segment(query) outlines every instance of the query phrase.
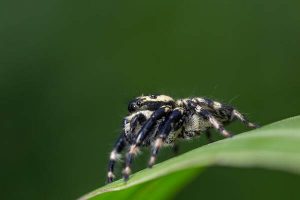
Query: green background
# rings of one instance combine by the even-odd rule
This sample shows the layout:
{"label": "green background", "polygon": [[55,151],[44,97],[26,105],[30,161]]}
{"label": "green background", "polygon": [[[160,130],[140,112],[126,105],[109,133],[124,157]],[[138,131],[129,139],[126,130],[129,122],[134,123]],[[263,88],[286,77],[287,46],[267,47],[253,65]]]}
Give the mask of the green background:
{"label": "green background", "polygon": [[[134,97],[142,94],[157,93],[169,94],[175,98],[193,96],[204,96],[235,105],[252,120],[262,125],[299,114],[300,88],[300,1],[245,0],[177,1],[172,0],[130,1],[82,1],[52,0],[44,1],[30,0],[26,1],[0,0],[0,100],[1,168],[0,172],[1,186],[1,199],[74,199],[104,184],[106,172],[106,162],[113,143],[120,131],[121,121],[127,112],[127,102]],[[178,195],[177,199],[203,198],[218,199],[266,199],[300,198],[296,191],[300,183],[300,178],[291,174],[254,169],[241,169],[213,168],[206,171]],[[205,139],[182,143],[181,153],[205,143]],[[148,150],[136,161],[135,170],[145,168],[148,155]],[[236,124],[228,128],[235,132],[246,130],[242,125]],[[159,160],[163,160],[173,156],[167,148],[162,153]]]}

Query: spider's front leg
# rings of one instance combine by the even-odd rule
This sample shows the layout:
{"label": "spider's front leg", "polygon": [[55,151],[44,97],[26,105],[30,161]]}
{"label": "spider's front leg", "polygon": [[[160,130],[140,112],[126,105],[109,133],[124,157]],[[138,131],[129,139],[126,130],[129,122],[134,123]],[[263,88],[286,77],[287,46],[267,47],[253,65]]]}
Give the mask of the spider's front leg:
{"label": "spider's front leg", "polygon": [[108,168],[107,179],[107,183],[111,183],[115,177],[113,171],[114,173],[114,168],[116,160],[118,160],[118,158],[120,155],[120,154],[125,147],[126,145],[126,141],[124,133],[118,138],[118,140],[116,142],[112,151],[110,154],[110,156]]}
{"label": "spider's front leg", "polygon": [[155,163],[157,155],[164,142],[170,133],[171,132],[174,130],[174,125],[182,118],[183,114],[183,109],[181,108],[178,108],[174,109],[167,119],[162,123],[159,130],[158,131],[158,135],[154,143],[154,144],[148,166],[150,169]]}
{"label": "spider's front leg", "polygon": [[131,133],[135,132],[135,130],[138,124],[143,124],[147,119],[145,115],[146,114],[141,113],[139,113],[133,117],[130,122],[130,131]]}
{"label": "spider's front leg", "polygon": [[130,147],[129,151],[126,157],[125,169],[123,171],[123,176],[125,181],[127,181],[131,172],[131,166],[133,158],[137,153],[139,150],[139,148],[150,132],[157,123],[157,119],[158,120],[165,116],[171,111],[171,107],[169,106],[162,106],[151,115],[151,116],[145,123],[142,127],[138,134],[138,135],[135,141]]}

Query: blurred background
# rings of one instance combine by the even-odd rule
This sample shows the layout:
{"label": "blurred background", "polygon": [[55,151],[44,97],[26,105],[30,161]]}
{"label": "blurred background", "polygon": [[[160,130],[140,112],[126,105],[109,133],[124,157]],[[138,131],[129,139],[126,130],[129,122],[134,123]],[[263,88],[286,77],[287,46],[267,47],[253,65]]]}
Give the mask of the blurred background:
{"label": "blurred background", "polygon": [[[0,100],[1,168],[0,172],[1,186],[1,199],[75,199],[84,194],[103,185],[105,181],[107,159],[112,146],[120,131],[121,121],[127,112],[127,101],[142,94],[157,93],[169,94],[175,98],[194,96],[204,96],[234,105],[249,117],[253,121],[263,125],[299,114],[300,90],[300,1],[296,0],[279,1],[275,0],[226,0],[199,1],[193,0],[179,1],[175,0],[127,1],[113,0],[109,1],[31,0],[24,1],[0,0]],[[300,199],[296,192],[300,183],[300,177],[287,173],[257,169],[237,169],[216,167],[207,170],[178,194],[177,199],[189,199],[197,197],[205,199],[253,199],[254,194],[256,199]],[[181,143],[180,154],[208,142],[203,138],[195,141]],[[148,153],[147,149],[144,154],[136,160],[135,171],[145,167]],[[248,130],[240,124],[235,124],[228,128],[236,133]],[[160,157],[160,161],[173,157],[171,151],[165,148]]]}

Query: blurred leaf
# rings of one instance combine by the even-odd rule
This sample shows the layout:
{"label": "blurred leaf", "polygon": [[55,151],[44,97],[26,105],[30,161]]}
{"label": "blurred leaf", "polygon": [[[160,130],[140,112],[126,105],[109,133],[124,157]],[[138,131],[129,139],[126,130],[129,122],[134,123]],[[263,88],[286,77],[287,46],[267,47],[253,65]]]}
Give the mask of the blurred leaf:
{"label": "blurred leaf", "polygon": [[171,198],[187,183],[207,166],[257,167],[269,169],[281,170],[297,174],[300,174],[300,115],[268,125],[264,127],[240,134],[232,138],[226,139],[203,146],[181,155],[158,164],[151,169],[146,169],[132,175],[129,181],[125,184],[122,179],[100,188],[82,197],[81,199],[161,199],[166,199]]}

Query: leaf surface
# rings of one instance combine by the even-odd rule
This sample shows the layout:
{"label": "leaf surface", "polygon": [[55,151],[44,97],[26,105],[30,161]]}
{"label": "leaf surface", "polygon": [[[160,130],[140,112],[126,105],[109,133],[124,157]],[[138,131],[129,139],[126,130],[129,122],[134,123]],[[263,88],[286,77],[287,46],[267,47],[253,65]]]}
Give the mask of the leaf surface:
{"label": "leaf surface", "polygon": [[156,165],[151,169],[145,169],[136,173],[131,176],[129,181],[125,183],[121,180],[116,181],[111,184],[102,187],[80,198],[81,199],[151,199],[167,199],[171,198],[183,187],[205,168],[209,166],[219,166],[246,167],[248,168],[255,167],[276,170],[280,170],[300,175],[300,116],[290,118],[253,130],[234,136],[236,137],[221,140],[198,148],[178,156],[165,161]]}

